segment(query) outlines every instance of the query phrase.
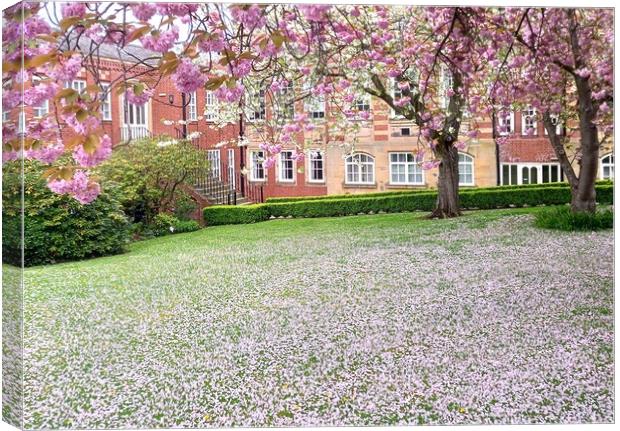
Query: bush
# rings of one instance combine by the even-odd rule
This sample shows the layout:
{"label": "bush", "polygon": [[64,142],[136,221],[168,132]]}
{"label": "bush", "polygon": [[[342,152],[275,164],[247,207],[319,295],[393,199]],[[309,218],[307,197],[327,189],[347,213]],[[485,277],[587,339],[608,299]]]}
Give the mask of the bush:
{"label": "bush", "polygon": [[584,213],[573,213],[568,205],[544,210],[535,215],[535,225],[540,228],[561,230],[566,231],[593,231],[613,228],[613,211],[608,209],[598,211],[594,214]]}
{"label": "bush", "polygon": [[162,236],[170,234],[190,232],[195,231],[200,229],[200,225],[194,220],[182,221],[172,215],[161,213],[154,217],[152,225],[152,231],[155,236]]}
{"label": "bush", "polygon": [[265,204],[255,204],[253,205],[242,205],[234,206],[224,205],[212,206],[204,208],[203,213],[205,223],[209,226],[232,224],[245,224],[258,222],[268,220],[270,215]]}
{"label": "bush", "polygon": [[[89,204],[83,205],[71,197],[52,193],[47,187],[42,165],[36,162],[26,161],[24,165],[24,266],[31,266],[122,253],[130,239],[129,224],[119,202],[104,191],[98,198]],[[3,261],[21,266],[21,188],[19,170],[19,162],[11,162],[4,165],[3,188]]]}
{"label": "bush", "polygon": [[[423,192],[407,193],[393,193],[386,195],[361,195],[354,197],[323,199],[311,199],[306,201],[278,202],[271,202],[249,206],[216,206],[203,209],[207,225],[250,223],[266,220],[272,217],[323,217],[353,215],[363,213],[422,211],[431,211],[435,205],[437,192],[427,190]],[[505,187],[486,189],[469,189],[460,193],[461,205],[463,209],[487,209],[544,205],[558,205],[570,202],[570,191],[567,185],[559,186],[555,184],[550,186]],[[596,186],[598,202],[605,204],[613,203],[613,186],[606,184]]]}
{"label": "bush", "polygon": [[144,139],[115,149],[111,157],[96,169],[96,173],[101,179],[102,186],[114,194],[121,203],[126,213],[132,222],[143,222],[149,225],[157,214],[174,210],[182,220],[186,218],[192,210],[186,193],[182,191],[183,185],[192,186],[194,181],[192,176],[199,170],[208,168],[204,154],[187,141],[168,141],[176,143],[163,145],[156,139]]}
{"label": "bush", "polygon": [[[366,197],[375,197],[409,195],[423,193],[427,193],[433,189],[421,188],[417,189],[401,190],[360,194],[325,195],[317,196],[293,197],[273,197],[265,199],[267,203],[278,203],[317,200],[348,199]],[[568,187],[567,182],[558,182],[554,183],[537,184],[523,185],[514,185],[496,186],[481,188],[473,188],[461,187],[460,192],[461,194],[473,192],[502,190],[523,189],[546,187]],[[597,185],[613,185],[612,180],[597,181]]]}

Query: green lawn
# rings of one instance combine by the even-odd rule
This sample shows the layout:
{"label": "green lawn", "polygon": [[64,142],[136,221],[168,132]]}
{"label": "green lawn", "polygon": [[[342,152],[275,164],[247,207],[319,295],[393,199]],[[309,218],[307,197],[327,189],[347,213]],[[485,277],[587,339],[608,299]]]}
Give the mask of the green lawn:
{"label": "green lawn", "polygon": [[[580,422],[613,420],[613,232],[569,233],[538,230],[532,226],[531,209],[474,212],[453,220],[425,220],[421,214],[393,214],[322,219],[277,220],[251,225],[224,226],[135,243],[125,255],[33,268],[25,270],[25,428],[76,427],[82,428],[380,424]],[[574,271],[576,260],[583,259],[582,271]]]}

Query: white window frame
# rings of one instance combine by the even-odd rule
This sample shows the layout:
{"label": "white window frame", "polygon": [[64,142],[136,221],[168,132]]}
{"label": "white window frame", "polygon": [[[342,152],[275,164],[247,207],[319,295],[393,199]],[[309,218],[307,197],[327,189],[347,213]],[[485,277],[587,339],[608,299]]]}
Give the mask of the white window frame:
{"label": "white window frame", "polygon": [[142,105],[136,105],[131,103],[124,99],[123,102],[123,124],[130,126],[139,126],[148,127],[148,107],[147,109],[148,102]]}
{"label": "white window frame", "polygon": [[[365,112],[371,113],[371,96],[368,94],[364,93],[364,94],[356,98],[354,102],[354,107],[356,111],[356,117],[357,119],[361,119],[361,118],[358,113]],[[360,109],[361,106],[364,109]]]}
{"label": "white window frame", "polygon": [[2,114],[2,118],[3,122],[9,122],[10,120],[10,111],[3,111]]}
{"label": "white window frame", "polygon": [[[554,182],[559,182],[563,181],[563,173],[559,163],[518,163],[501,163],[500,168],[500,185],[515,185],[538,184],[544,184]],[[504,167],[507,166],[510,172],[512,167],[516,167],[516,182],[506,182],[506,178],[504,176]],[[549,171],[549,181],[543,183],[543,173],[544,167],[548,167]],[[552,181],[552,170],[556,170],[557,181]],[[532,173],[536,170],[536,183],[532,183]],[[523,176],[524,168],[527,173],[528,181],[524,184],[524,174]],[[511,180],[513,173],[509,173]]]}
{"label": "white window frame", "polygon": [[[514,111],[511,110],[507,116],[503,115],[507,112],[502,110],[497,116],[498,126],[499,126],[498,131],[500,136],[505,136],[513,134],[515,130],[515,116]],[[506,125],[506,119],[508,119],[510,123],[510,127],[505,131],[500,130]]]}
{"label": "white window frame", "polygon": [[190,93],[186,93],[186,97],[190,98],[187,102],[187,120],[190,121],[197,121],[197,98],[196,91]]}
{"label": "white window frame", "polygon": [[294,118],[295,114],[295,100],[294,85],[290,80],[287,85],[287,86],[278,91],[277,97],[278,97],[277,103],[279,104],[278,108],[278,115],[281,115],[282,119],[290,120]]}
{"label": "white window frame", "polygon": [[[266,181],[266,170],[263,164],[265,158],[264,151],[260,150],[254,150],[250,152],[250,159],[251,163],[250,176],[251,181]],[[257,175],[261,171],[262,176]]]}
{"label": "white window frame", "polygon": [[65,81],[64,86],[66,88],[71,88],[75,90],[79,93],[80,93],[86,88],[87,84],[88,83],[84,80],[80,79],[75,79],[71,81]]}
{"label": "white window frame", "polygon": [[[308,183],[325,183],[325,155],[323,151],[319,150],[310,150],[308,157]],[[314,163],[318,162],[322,163],[320,169],[315,169]],[[321,171],[321,178],[317,179],[315,176],[315,172]]]}
{"label": "white window frame", "polygon": [[313,120],[324,120],[326,115],[325,102],[325,97],[321,95],[320,96],[308,95],[304,101],[304,109],[308,114],[309,118]]}
{"label": "white window frame", "polygon": [[[599,170],[601,179],[614,179],[614,168],[615,158],[614,153],[609,153],[600,158],[600,168]],[[604,173],[604,168],[610,168],[610,175],[606,177]],[[610,161],[606,161],[607,158]]]}
{"label": "white window frame", "polygon": [[104,121],[112,121],[112,109],[111,96],[110,83],[100,83],[103,90],[103,93],[100,93],[100,97],[105,93],[105,98],[101,98],[101,105],[100,107],[102,119]]}
{"label": "white window frame", "polygon": [[[475,186],[475,162],[474,157],[466,153],[459,152],[458,155],[459,159],[458,162],[459,182],[459,186]],[[461,177],[468,174],[463,172],[462,167],[462,166],[466,165],[471,165],[471,182],[461,181]],[[463,160],[460,159],[463,157]]]}
{"label": "white window frame", "polygon": [[452,74],[448,68],[445,66],[441,68],[441,76],[440,105],[442,109],[447,109],[449,104],[449,98],[447,94],[447,91],[452,88],[453,82],[453,78]]}
{"label": "white window frame", "polygon": [[[286,183],[293,183],[295,180],[295,162],[293,158],[293,150],[282,150],[278,155],[278,181]],[[284,175],[290,172],[290,178],[288,178]],[[284,165],[288,162],[290,162],[290,167]]]}
{"label": "white window frame", "polygon": [[[421,167],[418,156],[411,152],[388,152],[389,172],[389,185],[424,185],[425,183],[424,171]],[[404,167],[405,181],[394,181],[393,177],[396,166],[400,166]],[[405,161],[393,160],[391,156],[401,156],[405,155]],[[414,181],[413,181],[409,181],[410,176],[413,172],[414,177]],[[415,181],[415,178],[419,176],[421,177],[421,181]],[[412,161],[407,160],[409,155],[412,157]]]}
{"label": "white window frame", "polygon": [[221,179],[221,155],[219,149],[208,149],[207,152],[207,159],[209,162],[209,166],[211,174],[214,178]]}
{"label": "white window frame", "polygon": [[[552,122],[555,120],[556,126],[556,135],[561,135],[562,133],[562,124],[561,124],[559,115],[555,114],[550,114],[550,115]],[[545,128],[543,123],[544,135],[548,137],[548,133],[546,127]]]}
{"label": "white window frame", "polygon": [[38,119],[42,118],[43,117],[49,113],[49,100],[44,100],[41,104],[37,106],[33,106],[33,118]]}
{"label": "white window frame", "polygon": [[[350,185],[375,185],[375,159],[372,155],[365,153],[355,153],[345,157],[345,184]],[[363,170],[365,166],[367,172],[364,173],[371,178],[363,181]],[[370,167],[370,172],[367,171]],[[352,179],[349,179],[350,175]]]}
{"label": "white window frame", "polygon": [[26,130],[25,131],[26,119],[25,111],[21,108],[18,117],[18,129],[17,127],[18,134],[25,134]]}
{"label": "white window frame", "polygon": [[[390,78],[391,94],[393,100],[396,101],[396,100],[401,98],[402,96],[402,91],[398,86],[395,78]],[[390,109],[390,115],[392,119],[404,119],[404,115],[398,114],[391,106]]]}
{"label": "white window frame", "polygon": [[[530,136],[534,137],[538,135],[537,126],[537,121],[536,119],[537,111],[533,106],[529,106],[521,112],[521,136]],[[530,118],[533,117],[532,124],[534,125],[531,127],[534,131],[533,135],[528,134],[526,129],[528,118]]]}
{"label": "white window frame", "polygon": [[[246,94],[251,104],[246,104],[246,116],[249,122],[261,121],[265,120],[266,116],[266,93],[264,89],[261,89],[256,92],[250,92]],[[254,103],[258,103],[255,108]],[[258,110],[254,109],[257,108]]]}
{"label": "white window frame", "polygon": [[235,168],[235,151],[232,147],[227,150],[227,170],[228,182],[234,189],[236,185]]}
{"label": "white window frame", "polygon": [[217,98],[214,93],[210,91],[205,91],[205,104],[204,115],[205,121],[210,122],[215,121],[216,119],[218,106],[218,102]]}

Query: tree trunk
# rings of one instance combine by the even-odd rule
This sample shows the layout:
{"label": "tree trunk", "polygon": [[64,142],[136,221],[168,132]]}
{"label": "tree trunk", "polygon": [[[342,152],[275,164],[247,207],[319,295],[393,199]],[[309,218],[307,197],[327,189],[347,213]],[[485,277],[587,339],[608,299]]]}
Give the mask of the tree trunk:
{"label": "tree trunk", "polygon": [[438,183],[438,193],[436,206],[430,217],[433,218],[448,218],[461,216],[459,196],[458,150],[450,143],[441,140],[436,148],[436,152],[440,159]]}
{"label": "tree trunk", "polygon": [[[589,78],[573,74],[577,90],[581,157],[579,161],[580,169],[577,187],[571,187],[571,208],[573,212],[585,212],[594,213],[596,209],[596,195],[595,188],[599,159],[599,149],[600,145],[596,120],[598,105],[594,105]],[[581,56],[581,48],[578,36],[578,30],[579,26],[574,9],[568,9],[570,40],[576,67],[581,69],[584,65]]]}

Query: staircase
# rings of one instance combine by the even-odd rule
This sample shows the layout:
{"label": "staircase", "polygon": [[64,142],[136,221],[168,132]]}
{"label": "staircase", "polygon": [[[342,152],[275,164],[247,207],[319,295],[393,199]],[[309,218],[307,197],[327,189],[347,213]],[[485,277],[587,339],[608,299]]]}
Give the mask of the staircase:
{"label": "staircase", "polygon": [[[257,185],[249,182],[246,176],[234,171],[219,161],[209,160],[206,154],[204,157],[204,166],[192,172],[190,176],[194,191],[212,205],[239,205],[255,203],[260,203],[264,201],[263,189],[262,185]],[[213,166],[214,162],[220,166]]]}

